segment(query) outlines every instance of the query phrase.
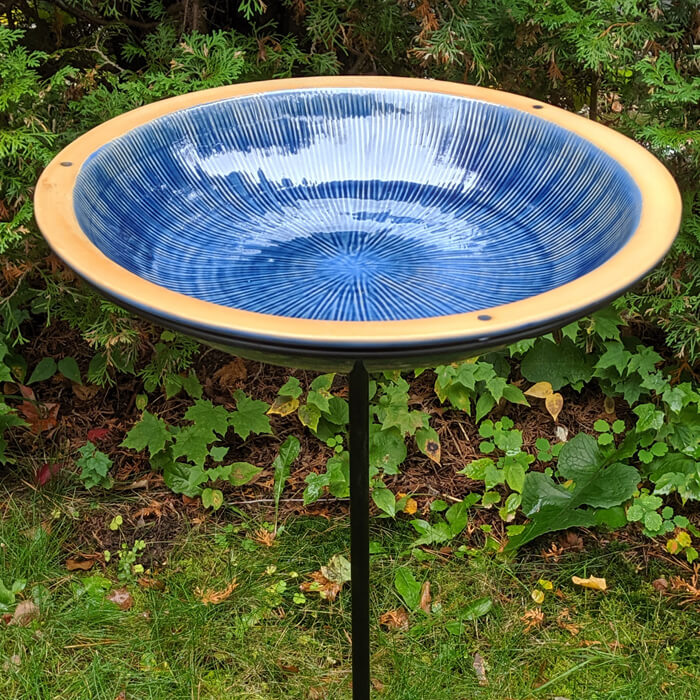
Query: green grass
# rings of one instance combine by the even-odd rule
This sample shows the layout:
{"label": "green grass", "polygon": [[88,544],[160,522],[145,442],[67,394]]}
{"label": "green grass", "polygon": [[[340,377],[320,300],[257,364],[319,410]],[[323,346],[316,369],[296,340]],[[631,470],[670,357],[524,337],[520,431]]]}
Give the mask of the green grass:
{"label": "green grass", "polygon": [[[350,597],[347,585],[333,603],[310,593],[294,602],[300,583],[337,553],[350,556],[346,521],[303,518],[288,521],[272,548],[254,543],[249,534],[257,526],[230,512],[228,524],[210,522],[190,527],[177,538],[165,564],[152,574],[166,584],[163,591],[128,583],[135,605],[124,612],[105,599],[105,590],[117,585],[115,558],[105,571],[67,573],[64,560],[75,550],[80,518],[73,501],[15,492],[0,511],[0,575],[7,586],[19,578],[28,582],[21,596],[36,600],[41,617],[26,627],[3,625],[0,629],[0,697],[10,699],[81,698],[113,700],[123,691],[127,699],[350,698]],[[700,613],[691,607],[681,608],[652,589],[651,580],[670,573],[659,562],[642,567],[641,556],[618,545],[563,556],[556,562],[527,553],[509,561],[480,550],[419,562],[410,555],[411,532],[405,524],[374,520],[371,535],[383,551],[372,556],[373,678],[383,686],[382,699],[519,700],[562,697],[571,700],[700,699]],[[407,632],[378,628],[377,616],[403,604],[393,584],[397,566],[409,566],[418,581],[430,580],[434,612],[413,611]],[[559,593],[548,592],[542,607],[545,617],[542,626],[526,632],[523,613],[536,607],[529,595],[540,578],[550,579]],[[493,601],[491,612],[475,621],[465,621],[461,633],[452,634],[447,626],[471,601],[488,595]],[[222,590],[235,578],[238,585],[227,600],[217,605],[202,605],[196,590]],[[603,594],[573,586],[571,575],[606,577],[610,589]],[[472,664],[477,651],[487,662],[488,686],[480,686]],[[568,624],[578,627],[576,636],[557,622],[566,608]],[[50,535],[39,526],[50,518]]]}

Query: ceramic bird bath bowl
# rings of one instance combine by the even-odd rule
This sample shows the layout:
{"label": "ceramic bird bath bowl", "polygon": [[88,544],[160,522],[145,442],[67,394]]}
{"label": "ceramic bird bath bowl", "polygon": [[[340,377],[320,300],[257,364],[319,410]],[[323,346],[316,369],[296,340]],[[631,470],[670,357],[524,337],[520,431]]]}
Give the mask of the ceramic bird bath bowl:
{"label": "ceramic bird bath bowl", "polygon": [[241,355],[280,364],[350,372],[354,697],[368,697],[367,370],[428,365],[457,359],[559,327],[613,300],[651,270],[669,249],[678,227],[681,207],[677,186],[663,166],[638,144],[599,124],[530,98],[477,87],[417,79],[350,77],[296,79],[236,85],[163,100],[112,119],[76,140],[47,167],[36,189],[36,217],[52,249],[80,276],[107,297],[145,317]]}

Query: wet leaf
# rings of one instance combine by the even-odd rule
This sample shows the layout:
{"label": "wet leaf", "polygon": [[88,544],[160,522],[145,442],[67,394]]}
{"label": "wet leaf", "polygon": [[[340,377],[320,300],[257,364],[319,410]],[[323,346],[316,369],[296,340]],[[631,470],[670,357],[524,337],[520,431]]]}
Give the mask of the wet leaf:
{"label": "wet leaf", "polygon": [[210,589],[205,590],[198,588],[195,589],[195,593],[199,600],[205,605],[214,605],[222,603],[229,598],[238,585],[237,580],[234,578],[225,588],[220,590]]}
{"label": "wet leaf", "polygon": [[379,619],[380,625],[392,630],[399,630],[404,631],[409,629],[409,619],[407,611],[403,608],[399,608],[397,609],[388,611],[382,614]]}
{"label": "wet leaf", "polygon": [[126,588],[114,589],[107,597],[108,600],[114,603],[123,611],[128,610],[132,607],[134,602],[132,597]]}
{"label": "wet leaf", "polygon": [[603,591],[607,590],[607,584],[605,579],[592,576],[584,579],[577,576],[572,576],[572,582],[577,585],[590,589],[599,591]]}

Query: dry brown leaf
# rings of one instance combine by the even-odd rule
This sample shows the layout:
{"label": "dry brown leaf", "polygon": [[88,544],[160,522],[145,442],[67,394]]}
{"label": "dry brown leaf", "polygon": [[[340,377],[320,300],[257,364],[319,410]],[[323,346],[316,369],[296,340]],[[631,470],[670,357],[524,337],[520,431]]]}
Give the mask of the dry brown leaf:
{"label": "dry brown leaf", "polygon": [[271,531],[264,528],[261,528],[252,533],[252,539],[257,542],[267,547],[271,547],[275,540],[275,533]]}
{"label": "dry brown leaf", "polygon": [[135,511],[132,516],[134,520],[151,516],[155,516],[159,520],[162,516],[165,505],[154,500],[151,500],[149,505]]}
{"label": "dry brown leaf", "polygon": [[656,579],[651,583],[654,589],[660,592],[663,592],[667,590],[669,586],[667,579],[663,577]]}
{"label": "dry brown leaf", "polygon": [[473,666],[480,686],[484,686],[488,685],[488,682],[486,674],[486,664],[484,659],[477,651],[473,658]]}
{"label": "dry brown leaf", "polygon": [[382,693],[385,689],[385,685],[379,680],[375,678],[372,678],[371,681],[372,688],[378,693]]}
{"label": "dry brown leaf", "polygon": [[421,589],[421,593],[419,606],[426,614],[430,614],[431,610],[431,601],[432,601],[429,581],[425,581],[422,585]]}
{"label": "dry brown leaf", "polygon": [[525,612],[521,619],[526,623],[524,632],[529,632],[534,628],[539,627],[544,623],[544,614],[540,608],[535,608]]}
{"label": "dry brown leaf", "polygon": [[38,435],[43,432],[50,430],[56,426],[59,407],[59,403],[45,403],[35,402],[35,396],[33,391],[27,387],[20,386],[21,393],[29,400],[22,402],[17,409],[29,425],[31,432]]}
{"label": "dry brown leaf", "polygon": [[138,578],[138,583],[142,588],[153,589],[163,591],[165,588],[165,584],[162,580],[153,578],[151,577],[143,576]]}
{"label": "dry brown leaf", "polygon": [[99,387],[96,385],[81,385],[73,382],[72,387],[73,393],[78,400],[83,401],[90,401],[96,396],[99,391]]}
{"label": "dry brown leaf", "polygon": [[326,688],[318,686],[309,688],[308,695],[308,700],[323,700],[327,697],[326,692]]}
{"label": "dry brown leaf", "polygon": [[563,396],[559,393],[553,393],[545,397],[545,408],[552,417],[555,422],[556,422],[563,407],[564,401]]}
{"label": "dry brown leaf", "polygon": [[132,597],[126,588],[114,589],[107,597],[108,600],[114,603],[122,610],[128,610],[132,607],[134,602]]}
{"label": "dry brown leaf", "polygon": [[380,625],[387,627],[388,629],[406,631],[409,627],[409,619],[407,611],[403,608],[400,608],[388,611],[382,614],[379,619]]}
{"label": "dry brown leaf", "polygon": [[228,599],[233,591],[238,585],[237,580],[233,579],[226,588],[218,591],[213,589],[209,589],[203,590],[199,588],[195,588],[195,593],[201,602],[205,605],[218,604]]}
{"label": "dry brown leaf", "polygon": [[81,570],[86,571],[92,568],[95,563],[103,558],[101,554],[88,554],[86,555],[78,553],[75,557],[67,559],[65,564],[67,571]]}
{"label": "dry brown leaf", "polygon": [[18,604],[10,621],[8,624],[13,625],[26,626],[39,617],[39,608],[30,600],[23,600]]}
{"label": "dry brown leaf", "polygon": [[577,576],[572,576],[572,582],[575,584],[592,590],[603,591],[607,590],[607,584],[605,579],[592,576],[584,579]]}
{"label": "dry brown leaf", "polygon": [[233,389],[243,380],[247,377],[247,369],[243,360],[238,357],[220,368],[214,373],[214,377],[223,388]]}
{"label": "dry brown leaf", "polygon": [[524,394],[535,398],[539,398],[544,399],[553,393],[553,389],[551,383],[543,381],[544,382],[538,382],[525,391]]}
{"label": "dry brown leaf", "polygon": [[299,673],[299,667],[295,665],[279,663],[279,668],[283,671],[287,673]]}
{"label": "dry brown leaf", "polygon": [[311,574],[312,581],[302,583],[299,589],[303,592],[317,592],[323,598],[329,600],[335,600],[343,584],[328,579],[321,571],[316,571]]}

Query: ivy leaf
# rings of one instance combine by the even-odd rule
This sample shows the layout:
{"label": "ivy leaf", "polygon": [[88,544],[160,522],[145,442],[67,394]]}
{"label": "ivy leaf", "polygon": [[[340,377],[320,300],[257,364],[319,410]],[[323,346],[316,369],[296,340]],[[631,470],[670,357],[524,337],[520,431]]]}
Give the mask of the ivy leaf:
{"label": "ivy leaf", "polygon": [[397,591],[404,601],[407,607],[411,610],[415,610],[420,603],[421,591],[422,585],[417,581],[409,568],[405,566],[397,568],[395,575],[395,586]]}
{"label": "ivy leaf", "polygon": [[648,430],[658,430],[663,426],[664,420],[664,413],[657,410],[654,404],[646,403],[635,407],[633,411],[638,417],[636,428],[637,432],[644,432]]}
{"label": "ivy leaf", "polygon": [[628,367],[632,353],[625,349],[624,345],[620,341],[605,343],[606,350],[596,364],[596,369],[604,369],[610,367],[615,367],[621,376],[627,367]]}
{"label": "ivy leaf", "polygon": [[248,483],[263,470],[247,462],[235,462],[230,465],[230,473],[227,480],[234,486],[241,486]]}
{"label": "ivy leaf", "polygon": [[228,428],[229,422],[229,413],[224,407],[219,405],[215,406],[211,401],[203,399],[198,399],[193,405],[189,407],[184,416],[185,419],[194,422],[196,426],[209,429],[224,437]]}
{"label": "ivy leaf", "polygon": [[297,399],[302,395],[302,389],[299,380],[295,377],[289,377],[288,381],[279,389],[278,394],[281,397],[287,397],[291,399]]}
{"label": "ivy leaf", "polygon": [[138,451],[148,448],[150,456],[157,454],[163,450],[167,442],[171,440],[171,436],[164,421],[147,411],[144,411],[140,421],[131,428],[120,445]]}
{"label": "ivy leaf", "polygon": [[370,436],[369,459],[371,469],[382,470],[386,474],[399,474],[398,467],[405,460],[407,452],[406,445],[402,433],[396,428],[383,429],[379,424],[373,423],[370,427]]}
{"label": "ivy leaf", "polygon": [[567,384],[573,385],[579,382],[589,381],[592,376],[592,369],[588,360],[582,353],[569,339],[565,338],[558,345],[549,340],[539,339],[534,346],[523,358],[521,364],[521,372],[526,379],[533,382],[549,382],[555,392]]}
{"label": "ivy leaf", "polygon": [[194,466],[174,461],[169,463],[164,467],[163,474],[163,479],[165,483],[173,492],[186,495],[192,499],[202,494],[202,489],[201,484],[205,483],[210,479],[201,466]]}
{"label": "ivy leaf", "polygon": [[250,434],[271,434],[271,429],[269,419],[266,413],[270,406],[266,402],[252,399],[240,390],[236,390],[233,394],[236,401],[236,410],[229,414],[228,420],[233,427],[235,432],[245,441]]}
{"label": "ivy leaf", "polygon": [[420,451],[433,461],[440,465],[441,452],[440,439],[438,433],[432,427],[418,428],[415,434],[416,443]]}

